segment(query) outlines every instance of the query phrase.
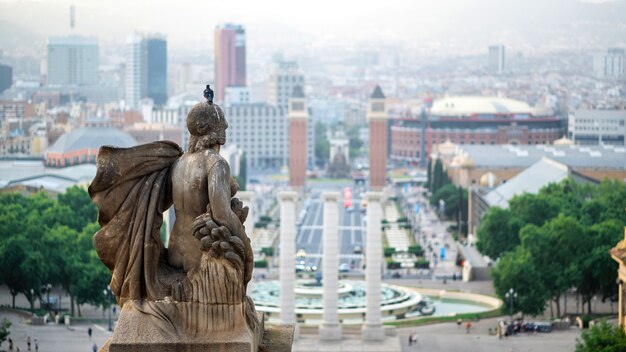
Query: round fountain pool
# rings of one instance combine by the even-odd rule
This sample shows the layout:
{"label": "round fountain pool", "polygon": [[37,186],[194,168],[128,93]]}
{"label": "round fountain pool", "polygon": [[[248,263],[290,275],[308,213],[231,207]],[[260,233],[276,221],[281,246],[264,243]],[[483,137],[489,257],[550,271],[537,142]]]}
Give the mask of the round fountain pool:
{"label": "round fountain pool", "polygon": [[[483,312],[494,308],[490,304],[457,299],[453,300],[443,299],[420,294],[409,288],[394,285],[382,284],[381,289],[381,311],[383,320],[391,320],[409,318],[422,315],[452,315],[456,313]],[[365,305],[366,285],[364,281],[340,281],[338,286],[338,307],[339,319],[344,323],[361,323],[365,317],[366,309]],[[298,322],[315,323],[321,321],[323,312],[323,287],[318,285],[313,281],[301,281],[297,282],[295,291],[296,295],[295,309]],[[278,320],[280,311],[280,286],[278,281],[253,282],[251,294],[257,310],[265,313],[269,321]]]}

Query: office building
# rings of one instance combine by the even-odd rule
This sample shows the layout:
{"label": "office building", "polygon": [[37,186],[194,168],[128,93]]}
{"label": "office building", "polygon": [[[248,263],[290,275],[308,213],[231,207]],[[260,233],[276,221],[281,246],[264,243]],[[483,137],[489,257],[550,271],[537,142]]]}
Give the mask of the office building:
{"label": "office building", "polygon": [[0,64],[0,94],[1,94],[12,86],[13,76],[13,71],[11,66],[5,65]]}
{"label": "office building", "polygon": [[504,45],[493,45],[488,47],[488,55],[489,59],[488,63],[489,71],[494,74],[500,74],[504,73],[506,67],[505,64],[505,49]]}
{"label": "office building", "polygon": [[594,60],[594,69],[596,76],[606,78],[620,78],[626,76],[626,51],[622,48],[609,48],[606,54],[596,56]]}
{"label": "office building", "polygon": [[156,106],[163,106],[167,101],[167,43],[164,37],[160,35],[147,35],[138,33],[131,36],[127,39],[127,55],[125,84],[126,90],[126,103],[128,108],[133,109],[139,109],[141,99],[151,98]]}
{"label": "office building", "polygon": [[280,107],[284,109],[288,108],[290,96],[296,86],[304,87],[304,77],[300,70],[296,61],[285,61],[282,60],[274,62],[271,68],[268,83],[268,103]]}
{"label": "office building", "polygon": [[568,133],[569,138],[576,144],[581,145],[611,145],[624,146],[626,138],[626,110],[575,110],[569,114]]}
{"label": "office building", "polygon": [[99,83],[99,77],[98,73],[99,65],[99,50],[98,39],[94,37],[72,36],[53,36],[48,38],[47,51],[47,62],[48,84],[62,86],[78,86],[95,85]]}
{"label": "office building", "polygon": [[215,100],[219,102],[225,100],[225,91],[226,87],[239,86],[246,86],[246,52],[245,29],[242,25],[229,24],[218,25],[215,29],[215,94]]}

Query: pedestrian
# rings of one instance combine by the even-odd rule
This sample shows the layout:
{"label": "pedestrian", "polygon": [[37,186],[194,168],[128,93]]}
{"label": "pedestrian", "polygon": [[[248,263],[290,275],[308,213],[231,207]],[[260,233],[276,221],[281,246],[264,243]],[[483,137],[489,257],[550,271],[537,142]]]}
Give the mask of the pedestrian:
{"label": "pedestrian", "polygon": [[98,352],[98,347],[96,343],[94,343],[92,347],[92,351],[94,352]]}
{"label": "pedestrian", "polygon": [[460,328],[462,324],[462,319],[460,318],[458,319],[457,320],[457,327]]}
{"label": "pedestrian", "polygon": [[38,352],[38,340],[36,338],[34,339],[35,351]]}
{"label": "pedestrian", "polygon": [[468,320],[466,323],[466,333],[469,334],[470,332],[471,326],[471,322]]}
{"label": "pedestrian", "polygon": [[92,337],[92,333],[93,331],[91,326],[90,326],[87,331],[88,333],[89,339],[91,342]]}
{"label": "pedestrian", "polygon": [[417,333],[415,333],[411,335],[412,340],[412,344],[415,344],[415,346],[418,342]]}
{"label": "pedestrian", "polygon": [[411,346],[412,346],[413,341],[413,337],[411,333],[408,337],[408,345]]}
{"label": "pedestrian", "polygon": [[16,352],[21,352],[20,347],[19,349],[19,345],[16,350]]}
{"label": "pedestrian", "polygon": [[31,349],[31,338],[28,334],[27,339],[27,350],[30,351]]}
{"label": "pedestrian", "polygon": [[9,348],[9,352],[12,352],[13,350],[13,341],[11,337],[8,338]]}

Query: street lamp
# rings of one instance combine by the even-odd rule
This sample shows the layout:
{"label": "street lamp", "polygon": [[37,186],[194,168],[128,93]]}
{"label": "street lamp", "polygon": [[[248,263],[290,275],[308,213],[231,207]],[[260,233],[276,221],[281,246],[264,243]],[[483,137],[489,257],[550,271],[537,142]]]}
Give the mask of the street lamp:
{"label": "street lamp", "polygon": [[514,319],[512,319],[513,309],[513,303],[516,298],[517,298],[518,294],[513,288],[511,288],[505,293],[505,297],[509,302],[510,313],[511,321]]}
{"label": "street lamp", "polygon": [[112,293],[110,285],[107,285],[107,288],[103,290],[103,293],[105,297],[105,304],[109,304],[108,311],[108,331],[113,331],[112,328],[111,308],[110,303],[110,298],[112,295]]}
{"label": "street lamp", "polygon": [[31,315],[35,314],[34,313],[34,290],[32,287],[30,290],[30,297],[31,311]]}

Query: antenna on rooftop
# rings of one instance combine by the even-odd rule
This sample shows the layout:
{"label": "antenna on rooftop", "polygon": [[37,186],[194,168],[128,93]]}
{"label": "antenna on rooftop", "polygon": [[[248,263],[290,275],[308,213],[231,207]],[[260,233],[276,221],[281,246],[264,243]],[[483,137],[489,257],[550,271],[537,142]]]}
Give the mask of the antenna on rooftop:
{"label": "antenna on rooftop", "polygon": [[75,26],[75,7],[73,3],[70,7],[70,28],[73,30]]}

